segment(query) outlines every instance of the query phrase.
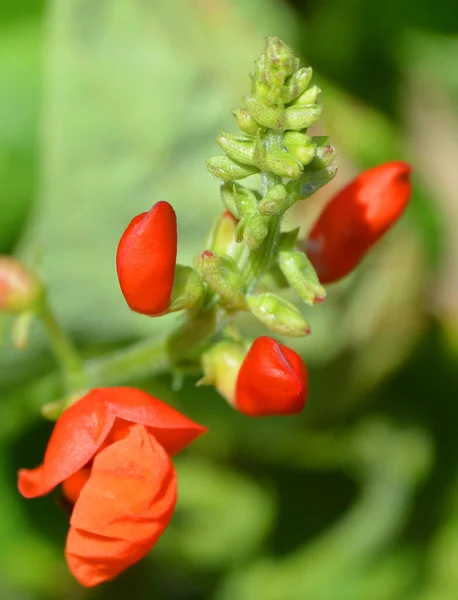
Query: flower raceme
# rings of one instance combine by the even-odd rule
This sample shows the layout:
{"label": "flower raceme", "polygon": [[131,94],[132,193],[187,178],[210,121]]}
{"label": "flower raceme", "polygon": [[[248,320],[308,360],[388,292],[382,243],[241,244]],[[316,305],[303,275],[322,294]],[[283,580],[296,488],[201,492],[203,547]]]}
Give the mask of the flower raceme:
{"label": "flower raceme", "polygon": [[228,342],[221,342],[204,355],[203,364],[206,375],[201,383],[212,383],[220,393],[235,408],[244,414],[250,416],[292,415],[301,412],[305,405],[308,394],[308,375],[306,366],[302,359],[295,351],[267,336],[256,338],[247,354],[239,344]]}
{"label": "flower raceme", "polygon": [[158,316],[168,309],[172,293],[175,273],[177,246],[177,230],[176,215],[171,205],[164,201],[160,201],[153,206],[149,212],[138,215],[130,223],[122,236],[118,246],[116,261],[118,277],[121,289],[128,305],[133,311],[150,316]]}
{"label": "flower raceme", "polygon": [[368,251],[395,222],[402,214],[408,203],[411,192],[409,177],[412,168],[404,162],[395,161],[383,164],[365,171],[334,196],[326,206],[306,239],[304,250],[314,267],[322,284],[335,282],[350,273],[359,263]]}
{"label": "flower raceme", "polygon": [[67,499],[74,504],[66,546],[66,558],[70,571],[83,586],[90,587],[111,579],[146,555],[167,527],[175,507],[177,488],[176,474],[169,456],[181,450],[206,430],[156,398],[134,388],[100,388],[91,391],[65,411],[56,423],[47,447],[43,464],[32,470],[20,469],[18,484],[20,493],[28,499],[44,495],[60,484]]}

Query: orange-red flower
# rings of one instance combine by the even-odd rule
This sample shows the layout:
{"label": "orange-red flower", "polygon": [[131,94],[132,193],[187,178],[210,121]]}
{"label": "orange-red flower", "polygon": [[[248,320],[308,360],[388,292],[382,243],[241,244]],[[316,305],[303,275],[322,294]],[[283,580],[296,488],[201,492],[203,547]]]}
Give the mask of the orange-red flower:
{"label": "orange-red flower", "polygon": [[149,212],[140,214],[133,219],[122,236],[118,246],[116,262],[119,282],[123,294],[130,308],[134,311],[151,316],[160,315],[168,308],[172,292],[175,271],[177,248],[177,232],[176,215],[171,205],[166,202],[162,201],[155,204]]}
{"label": "orange-red flower", "polygon": [[18,487],[22,495],[28,498],[43,496],[61,483],[65,495],[74,504],[66,547],[66,557],[70,571],[83,586],[91,587],[113,578],[146,555],[165,530],[173,513],[176,500],[176,474],[169,456],[181,450],[206,430],[156,398],[134,388],[101,388],[93,390],[67,409],[56,423],[46,451],[43,464],[32,470],[23,469],[19,473]]}
{"label": "orange-red flower", "polygon": [[308,374],[305,364],[300,356],[293,350],[266,336],[255,339],[240,368],[236,382],[234,402],[235,407],[244,414],[251,416],[286,415],[299,413],[304,408],[308,393]]}
{"label": "orange-red flower", "polygon": [[340,279],[352,271],[364,257],[367,252],[394,223],[400,216],[406,207],[411,193],[411,185],[409,179],[411,167],[402,161],[386,163],[365,171],[331,199],[322,212],[305,242],[305,251],[323,284],[331,283]]}

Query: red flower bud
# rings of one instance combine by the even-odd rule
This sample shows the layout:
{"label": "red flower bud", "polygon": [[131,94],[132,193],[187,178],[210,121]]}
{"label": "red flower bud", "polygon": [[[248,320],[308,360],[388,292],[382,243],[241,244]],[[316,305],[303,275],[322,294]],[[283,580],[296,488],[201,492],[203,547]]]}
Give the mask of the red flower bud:
{"label": "red flower bud", "polygon": [[168,455],[182,449],[205,431],[203,427],[191,421],[167,405],[139,390],[131,388],[103,388],[93,390],[67,409],[57,421],[48,444],[43,464],[32,470],[20,470],[18,485],[20,493],[27,498],[42,496],[61,483],[65,496],[74,504],[66,547],[66,557],[71,572],[82,585],[90,587],[111,579],[146,555],[166,528],[173,513],[176,499],[176,473]]}
{"label": "red flower bud", "polygon": [[409,178],[411,167],[405,163],[400,161],[386,163],[368,170],[361,174],[329,201],[305,242],[305,251],[323,284],[337,281],[352,271],[364,257],[367,252],[394,223],[400,216],[407,205],[411,192],[411,185]]}
{"label": "red flower bud", "polygon": [[118,246],[116,262],[118,277],[122,292],[130,308],[134,311],[151,316],[155,316],[162,313],[168,308],[173,288],[177,248],[177,236],[176,215],[171,205],[166,202],[162,201],[155,204],[149,212],[140,214],[133,219],[122,236]]}
{"label": "red flower bud", "polygon": [[36,307],[42,298],[43,294],[43,287],[35,275],[22,263],[18,260],[10,256],[0,256],[0,311],[18,313],[32,309]]}
{"label": "red flower bud", "polygon": [[304,408],[308,393],[308,376],[306,367],[300,356],[293,350],[269,337],[264,336],[256,339],[247,354],[241,366],[237,379],[235,397],[235,407],[244,414],[251,416],[285,415],[298,413]]}

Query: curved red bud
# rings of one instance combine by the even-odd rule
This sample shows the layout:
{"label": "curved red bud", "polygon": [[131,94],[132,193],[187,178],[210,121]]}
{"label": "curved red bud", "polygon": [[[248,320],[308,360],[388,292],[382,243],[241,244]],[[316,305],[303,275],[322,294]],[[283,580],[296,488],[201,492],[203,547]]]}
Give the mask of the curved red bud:
{"label": "curved red bud", "polygon": [[331,283],[340,279],[352,271],[364,257],[367,252],[394,223],[401,215],[408,203],[411,192],[411,184],[409,178],[411,167],[404,162],[396,161],[383,164],[365,171],[331,199],[324,209],[306,240],[304,248],[317,273],[322,284]]}
{"label": "curved red bud", "polygon": [[293,350],[269,337],[264,336],[256,339],[246,356],[238,375],[236,387],[235,407],[240,411],[249,416],[286,415],[299,413],[304,408],[308,393],[308,375],[306,367],[300,356]]}
{"label": "curved red bud", "polygon": [[142,213],[133,219],[122,236],[118,246],[116,259],[118,278],[122,292],[130,308],[134,311],[151,316],[155,316],[162,313],[168,308],[172,292],[175,269],[177,249],[177,234],[176,215],[171,205],[166,202],[162,201],[155,204],[148,213]]}

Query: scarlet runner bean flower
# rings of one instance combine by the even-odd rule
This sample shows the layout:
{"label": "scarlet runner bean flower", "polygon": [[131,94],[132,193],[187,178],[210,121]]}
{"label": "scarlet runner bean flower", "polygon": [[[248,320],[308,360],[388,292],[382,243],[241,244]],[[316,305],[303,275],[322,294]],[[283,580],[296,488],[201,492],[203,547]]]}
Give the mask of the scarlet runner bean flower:
{"label": "scarlet runner bean flower", "polygon": [[305,405],[308,393],[308,374],[305,364],[302,359],[295,351],[267,336],[263,336],[256,339],[247,354],[242,364],[237,378],[235,396],[235,407],[244,414],[251,416],[285,415],[296,414],[301,412]]}
{"label": "scarlet runner bean flower", "polygon": [[404,162],[394,161],[369,169],[361,174],[331,199],[322,212],[307,238],[304,249],[315,269],[322,284],[331,283],[341,279],[353,270],[363,258],[367,252],[394,223],[402,214],[408,203],[411,192],[409,177],[412,168]]}
{"label": "scarlet runner bean flower", "polygon": [[159,400],[135,388],[95,388],[66,410],[57,421],[48,444],[43,464],[32,470],[20,469],[18,484],[20,493],[27,498],[43,496],[61,483],[66,498],[74,504],[66,546],[66,558],[70,571],[83,586],[90,587],[111,579],[146,555],[167,527],[175,507],[177,488],[176,474],[169,456],[181,450],[206,430]]}
{"label": "scarlet runner bean flower", "polygon": [[308,375],[306,366],[302,359],[295,351],[267,336],[263,336],[256,339],[246,354],[239,344],[228,342],[221,342],[202,357],[205,376],[201,383],[212,383],[234,408],[249,416],[291,415],[301,412],[305,405],[308,394]]}
{"label": "scarlet runner bean flower", "polygon": [[116,261],[118,277],[121,289],[128,305],[133,311],[150,316],[156,316],[161,314],[168,308],[172,292],[174,280],[177,249],[177,232],[176,215],[171,205],[166,202],[162,201],[155,204],[149,212],[140,214],[133,219],[122,236],[118,246]]}

